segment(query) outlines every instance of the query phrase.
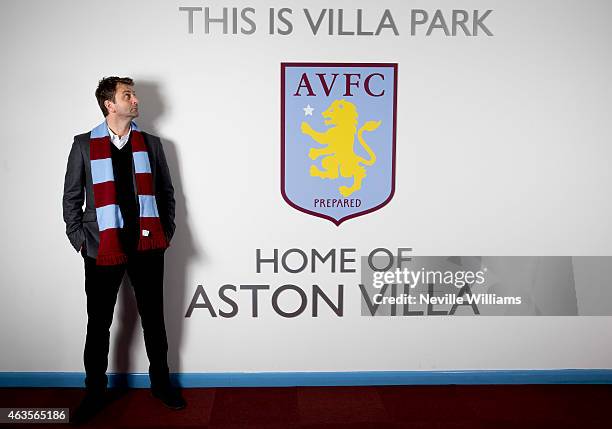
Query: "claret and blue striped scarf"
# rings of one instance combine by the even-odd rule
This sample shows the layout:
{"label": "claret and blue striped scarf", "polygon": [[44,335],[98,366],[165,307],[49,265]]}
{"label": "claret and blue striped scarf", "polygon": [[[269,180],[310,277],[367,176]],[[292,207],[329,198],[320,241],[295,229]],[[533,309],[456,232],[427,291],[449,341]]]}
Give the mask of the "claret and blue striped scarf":
{"label": "claret and blue striped scarf", "polygon": [[[93,183],[93,189],[100,240],[97,261],[97,265],[115,265],[127,263],[127,256],[121,245],[119,238],[119,229],[124,227],[123,218],[117,200],[111,155],[111,143],[106,122],[103,122],[91,131],[90,146],[91,171]],[[149,158],[142,134],[136,124],[132,121],[131,142],[134,168],[139,206],[139,217],[140,231],[137,251],[168,248],[168,244],[159,217],[155,196]]]}

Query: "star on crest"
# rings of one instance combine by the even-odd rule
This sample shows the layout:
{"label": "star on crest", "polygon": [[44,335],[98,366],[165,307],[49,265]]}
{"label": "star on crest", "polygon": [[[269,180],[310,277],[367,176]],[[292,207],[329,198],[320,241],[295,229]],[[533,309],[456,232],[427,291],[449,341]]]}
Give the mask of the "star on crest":
{"label": "star on crest", "polygon": [[314,109],[308,103],[307,107],[303,108],[304,112],[305,112],[305,116],[312,116]]}

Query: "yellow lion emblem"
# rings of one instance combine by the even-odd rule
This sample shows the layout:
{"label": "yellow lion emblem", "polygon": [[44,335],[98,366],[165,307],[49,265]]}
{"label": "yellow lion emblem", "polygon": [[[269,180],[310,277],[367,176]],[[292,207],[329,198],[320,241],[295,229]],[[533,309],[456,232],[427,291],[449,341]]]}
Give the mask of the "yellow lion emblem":
{"label": "yellow lion emblem", "polygon": [[[353,103],[343,100],[335,100],[322,114],[326,125],[335,125],[322,132],[317,132],[306,122],[302,122],[301,131],[318,143],[326,146],[322,148],[311,148],[308,157],[313,160],[325,155],[322,161],[323,171],[313,164],[310,168],[310,176],[331,179],[337,179],[340,173],[344,178],[353,177],[353,186],[339,186],[339,191],[345,198],[360,189],[363,180],[366,176],[366,169],[361,165],[370,166],[376,162],[376,155],[364,140],[362,135],[364,131],[372,132],[380,126],[381,121],[367,121],[357,132],[358,116],[357,108]],[[366,160],[355,153],[354,146],[356,133],[359,141],[368,154],[370,158]]]}

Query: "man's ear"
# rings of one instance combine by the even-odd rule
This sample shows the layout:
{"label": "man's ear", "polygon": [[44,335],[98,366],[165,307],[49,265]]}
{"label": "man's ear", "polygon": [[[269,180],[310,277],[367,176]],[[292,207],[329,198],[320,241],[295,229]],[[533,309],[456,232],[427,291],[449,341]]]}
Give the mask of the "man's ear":
{"label": "man's ear", "polygon": [[110,100],[106,100],[105,99],[104,104],[106,108],[109,113],[115,113],[115,110],[114,105]]}

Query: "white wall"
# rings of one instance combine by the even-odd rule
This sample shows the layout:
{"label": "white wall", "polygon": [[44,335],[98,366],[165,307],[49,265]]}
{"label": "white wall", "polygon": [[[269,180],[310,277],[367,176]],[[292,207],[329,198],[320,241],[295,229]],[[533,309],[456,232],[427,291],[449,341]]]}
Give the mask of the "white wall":
{"label": "white wall", "polygon": [[[232,2],[226,6],[254,6],[258,11],[258,32],[251,36],[188,34],[185,14],[178,13],[178,6],[210,6],[210,2],[12,1],[0,4],[1,81],[0,176],[3,197],[0,290],[0,371],[81,371],[86,318],[82,260],[65,238],[61,207],[63,179],[72,136],[90,129],[102,120],[93,93],[99,78],[110,75],[133,76],[141,102],[140,127],[162,137],[177,191],[177,232],[166,258],[166,313],[173,369],[188,372],[227,371],[312,371],[552,368],[612,368],[611,317],[444,317],[370,318],[359,316],[359,274],[335,276],[324,271],[313,275],[254,274],[254,249],[329,248],[354,247],[362,255],[377,247],[412,247],[417,255],[612,255],[611,148],[612,50],[611,3],[607,1],[457,1]],[[284,61],[399,62],[399,80],[396,195],[383,210],[337,226],[292,209],[280,195],[279,64]],[[189,320],[183,317],[197,284],[204,284],[211,295],[222,285],[258,282],[279,286],[286,282],[331,288],[346,283],[346,315],[283,319],[262,305],[260,318],[251,318],[245,300],[239,316],[231,319],[211,318],[206,311],[196,311]],[[291,7],[365,9],[375,21],[384,8],[391,8],[403,35],[366,38],[310,35],[303,20],[288,37],[266,35],[267,7]],[[495,9],[488,22],[495,37],[409,36],[406,23],[409,9]],[[121,313],[119,304],[112,338],[123,336],[133,355],[127,359],[125,346],[114,346],[112,369],[146,372],[147,366],[139,326]]]}

